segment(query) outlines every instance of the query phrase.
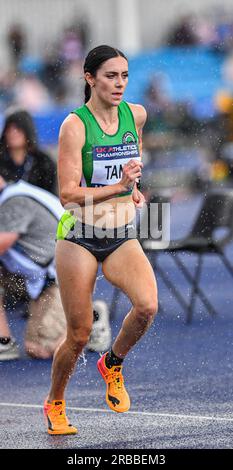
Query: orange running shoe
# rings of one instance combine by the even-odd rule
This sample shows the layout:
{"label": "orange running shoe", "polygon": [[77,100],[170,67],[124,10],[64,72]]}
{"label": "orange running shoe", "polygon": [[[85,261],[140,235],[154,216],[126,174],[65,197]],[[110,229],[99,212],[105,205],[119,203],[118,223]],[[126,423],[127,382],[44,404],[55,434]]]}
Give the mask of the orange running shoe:
{"label": "orange running shoe", "polygon": [[106,367],[105,359],[107,352],[97,361],[97,367],[100,373],[105,381],[107,385],[106,396],[106,401],[108,405],[113,411],[121,413],[129,410],[130,406],[130,399],[124,385],[124,379],[122,373],[122,369],[124,367],[119,365],[109,368]]}
{"label": "orange running shoe", "polygon": [[61,435],[76,434],[78,429],[71,425],[68,420],[65,413],[65,400],[53,400],[52,403],[48,403],[45,399],[44,406],[44,416],[46,421],[47,429],[48,433],[52,435]]}

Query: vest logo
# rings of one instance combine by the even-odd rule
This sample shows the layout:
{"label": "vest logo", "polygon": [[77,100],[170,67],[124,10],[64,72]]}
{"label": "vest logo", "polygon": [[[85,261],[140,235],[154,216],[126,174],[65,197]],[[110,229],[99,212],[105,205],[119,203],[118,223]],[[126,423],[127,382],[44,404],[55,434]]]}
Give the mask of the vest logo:
{"label": "vest logo", "polygon": [[97,146],[93,147],[92,151],[93,161],[95,161],[99,159],[104,160],[102,159],[107,159],[132,158],[137,157],[139,156],[137,144],[133,143],[129,143],[127,144],[120,144],[113,146],[109,146],[101,147]]}
{"label": "vest logo", "polygon": [[122,141],[124,144],[135,143],[136,143],[136,139],[132,132],[129,131],[127,132],[123,135]]}

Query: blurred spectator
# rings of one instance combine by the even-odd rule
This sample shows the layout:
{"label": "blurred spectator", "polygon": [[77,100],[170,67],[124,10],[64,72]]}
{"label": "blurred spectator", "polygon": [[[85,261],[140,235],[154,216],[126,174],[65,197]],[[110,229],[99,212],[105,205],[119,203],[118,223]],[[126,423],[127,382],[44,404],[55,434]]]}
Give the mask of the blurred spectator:
{"label": "blurred spectator", "polygon": [[144,100],[148,114],[153,117],[159,113],[164,111],[171,105],[171,101],[169,97],[170,92],[169,91],[170,86],[168,79],[166,75],[162,73],[158,73],[153,76],[145,92],[145,100]]}
{"label": "blurred spectator", "polygon": [[13,24],[9,29],[7,36],[7,40],[11,56],[13,63],[13,65],[17,68],[18,63],[22,56],[24,55],[26,47],[26,35],[24,30],[22,26],[18,24]]}
{"label": "blurred spectator", "polygon": [[148,115],[147,120],[145,127],[144,132],[152,131],[157,132],[167,129],[169,117],[169,113],[171,113],[174,107],[174,106],[170,98],[170,85],[166,74],[159,73],[154,75],[145,92],[144,103]]}
{"label": "blurred spectator", "polygon": [[43,152],[38,146],[35,127],[31,115],[26,111],[20,110],[12,113],[6,118],[0,141],[0,172],[6,180],[15,182],[21,179],[35,185],[54,193],[56,192],[56,168],[55,164],[48,155]]}
{"label": "blurred spectator", "polygon": [[226,88],[231,95],[233,95],[233,55],[232,50],[226,57],[223,63],[222,70],[222,75],[224,83],[226,87]]}
{"label": "blurred spectator", "polygon": [[[89,32],[87,23],[83,20],[81,22],[77,19],[76,21],[73,20],[71,25],[65,28],[62,36],[57,43],[50,44],[49,49],[46,47],[47,52],[44,58],[44,65],[42,73],[40,75],[51,96],[56,104],[62,104],[74,106],[74,104],[81,104],[81,96],[83,99],[83,80],[81,80],[82,72],[82,62],[84,55],[85,48],[87,44]],[[80,85],[78,80],[77,82],[77,77],[80,77]]]}
{"label": "blurred spectator", "polygon": [[60,46],[60,57],[68,64],[82,59],[84,54],[83,45],[79,31],[76,27],[75,30],[73,27],[69,27],[64,30],[64,32]]}
{"label": "blurred spectator", "polygon": [[10,70],[6,72],[0,70],[0,110],[3,111],[11,105],[14,99],[14,95],[13,90],[16,80],[16,75],[14,71]]}
{"label": "blurred spectator", "polygon": [[84,90],[84,84],[82,76],[83,72],[82,71],[82,67],[83,65],[80,60],[69,65],[69,67],[66,72],[64,78],[64,82],[66,90],[66,98],[65,98],[67,106],[74,106],[80,106],[83,104]]}
{"label": "blurred spectator", "polygon": [[51,106],[51,98],[48,91],[40,79],[34,73],[28,73],[30,74],[23,75],[18,78],[14,86],[13,91],[13,104],[19,107],[22,107],[26,109],[30,112],[39,112]]}
{"label": "blurred spectator", "polygon": [[224,53],[231,50],[231,49],[233,45],[233,24],[232,20],[229,20],[229,18],[225,18],[225,20],[219,21],[217,22],[216,26],[217,42],[216,47],[217,45],[217,50]]}
{"label": "blurred spectator", "polygon": [[67,92],[65,84],[64,77],[65,68],[64,63],[59,57],[55,49],[49,51],[44,58],[44,65],[43,70],[41,75],[42,81],[46,87],[50,95],[56,103],[65,101]]}
{"label": "blurred spectator", "polygon": [[54,253],[55,249],[55,237],[58,221],[64,211],[58,198],[46,191],[22,181],[8,185],[0,175],[0,218],[1,222],[0,229],[0,361],[17,358],[19,354],[17,345],[13,338],[8,324],[4,306],[4,299],[10,289],[13,293],[16,289],[18,294],[29,296],[29,316],[27,324],[25,340],[25,348],[28,354],[34,357],[45,359],[51,357],[56,347],[66,333],[66,324],[58,287],[55,281]]}
{"label": "blurred spectator", "polygon": [[171,31],[167,40],[168,44],[174,46],[196,45],[197,43],[197,37],[194,29],[193,20],[191,16],[186,16],[182,18],[181,18]]}
{"label": "blurred spectator", "polygon": [[84,51],[85,51],[88,46],[89,36],[89,25],[87,20],[82,14],[82,18],[81,22],[78,18],[75,20],[73,20],[73,29],[77,31],[82,44],[82,47]]}
{"label": "blurred spectator", "polygon": [[201,17],[197,17],[195,25],[195,33],[197,38],[197,42],[201,45],[208,47],[213,47],[217,44],[218,40],[218,35],[216,29],[216,27],[214,21],[209,18],[209,16],[203,17],[205,16]]}

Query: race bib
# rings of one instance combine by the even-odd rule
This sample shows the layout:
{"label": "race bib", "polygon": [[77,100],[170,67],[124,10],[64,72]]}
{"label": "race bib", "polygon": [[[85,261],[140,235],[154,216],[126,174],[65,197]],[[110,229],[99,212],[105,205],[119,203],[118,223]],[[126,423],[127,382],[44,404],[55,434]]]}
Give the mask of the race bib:
{"label": "race bib", "polygon": [[138,145],[135,143],[131,143],[129,144],[121,144],[113,146],[97,146],[93,147],[92,153],[93,159],[93,171],[91,185],[94,186],[111,185],[119,182],[122,177],[123,167],[129,160],[134,159],[141,161]]}

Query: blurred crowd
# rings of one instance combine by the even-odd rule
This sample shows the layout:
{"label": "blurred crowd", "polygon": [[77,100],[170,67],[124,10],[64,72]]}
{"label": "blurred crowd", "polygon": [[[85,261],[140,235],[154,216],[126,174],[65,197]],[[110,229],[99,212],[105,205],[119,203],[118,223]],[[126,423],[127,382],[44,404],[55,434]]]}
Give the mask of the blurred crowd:
{"label": "blurred crowd", "polygon": [[[192,48],[202,48],[214,57],[220,58],[221,68],[220,72],[222,85],[214,93],[210,101],[201,99],[197,103],[187,100],[174,99],[171,92],[172,84],[170,77],[165,72],[155,71],[145,89],[144,98],[144,104],[149,114],[144,132],[144,144],[147,151],[148,162],[154,170],[161,168],[170,169],[174,174],[164,181],[164,186],[171,184],[172,178],[178,186],[181,182],[185,187],[185,182],[179,179],[175,180],[175,159],[182,161],[182,152],[185,156],[184,161],[181,165],[183,171],[185,167],[190,166],[190,172],[184,170],[184,179],[193,183],[192,189],[199,189],[214,184],[232,184],[233,174],[233,16],[223,14],[220,10],[219,15],[194,16],[190,15],[180,18],[172,27],[164,39],[164,43],[175,50],[182,49],[187,51],[191,54]],[[210,68],[209,75],[200,78],[199,88],[205,86],[218,71]],[[163,174],[158,172],[159,177],[154,179],[154,188],[160,184]],[[190,95],[192,95],[192,88],[193,82],[190,82]],[[192,160],[187,158],[192,153]],[[161,161],[166,161],[164,168]],[[166,159],[167,154],[173,157]],[[181,167],[176,171],[181,173]],[[144,187],[148,185],[147,179]],[[175,66],[179,69],[179,63]]]}
{"label": "blurred crowd", "polygon": [[82,80],[77,80],[77,77],[82,75],[82,63],[89,38],[88,33],[88,26],[83,22],[79,22],[64,29],[58,40],[51,41],[41,53],[39,57],[30,56],[28,44],[29,39],[23,26],[19,24],[12,24],[9,29],[6,39],[10,58],[10,64],[7,69],[0,71],[0,112],[5,110],[10,105],[16,105],[24,108],[31,112],[38,112],[56,105],[68,105],[80,102],[82,90]]}
{"label": "blurred crowd", "polygon": [[209,14],[201,16],[188,15],[180,18],[176,24],[174,24],[166,38],[167,44],[171,46],[189,46],[200,45],[209,47],[218,52],[227,52],[232,49],[233,43],[233,18],[230,18],[221,11],[219,15],[214,17]]}
{"label": "blurred crowd", "polygon": [[[221,168],[220,174],[231,174],[231,163],[233,132],[233,16],[214,12],[202,16],[192,15],[181,17],[170,28],[163,40],[163,44],[171,48],[185,48],[189,50],[197,46],[202,47],[214,54],[223,57],[222,75],[224,87],[218,90],[213,99],[212,107],[208,116],[198,114],[188,100],[175,99],[171,92],[172,85],[170,77],[160,70],[156,70],[149,75],[144,90],[143,103],[147,110],[148,118],[144,133],[144,148],[149,160],[161,159],[159,152],[181,143],[187,136],[190,142],[197,140],[204,144],[206,159],[214,163],[213,168]],[[6,39],[10,60],[6,69],[2,68],[0,72],[0,112],[3,116],[12,106],[27,110],[29,114],[33,115],[50,110],[55,114],[57,109],[63,109],[81,105],[83,101],[83,92],[82,65],[90,40],[88,23],[83,20],[74,19],[61,33],[58,38],[51,38],[51,42],[42,50],[39,57],[31,56],[27,32],[22,24],[10,24]],[[36,181],[46,189],[56,192],[52,175],[56,172],[51,163],[46,168],[46,178],[42,178],[40,174],[44,174],[45,157],[37,144],[28,148],[28,157],[17,157],[3,141],[6,134],[3,134],[0,151],[0,165],[5,177],[9,174],[14,179],[20,177],[32,183]],[[41,170],[33,165],[31,170],[27,171],[31,157],[40,161]],[[36,180],[31,177],[31,172],[37,175]],[[201,112],[204,104],[198,103]]]}
{"label": "blurred crowd", "polygon": [[[10,104],[25,108],[30,112],[38,112],[56,105],[72,105],[82,103],[83,88],[82,73],[82,62],[87,50],[90,39],[89,34],[89,27],[86,21],[75,19],[69,26],[65,27],[58,38],[53,38],[45,47],[41,46],[41,53],[36,57],[31,55],[28,35],[23,25],[18,23],[10,25],[5,39],[10,59],[7,68],[0,71],[0,112],[4,111]],[[163,45],[174,46],[205,46],[216,52],[231,55],[233,43],[233,19],[225,16],[214,17],[210,15],[202,16],[189,16],[182,17],[171,28],[163,40]]]}

